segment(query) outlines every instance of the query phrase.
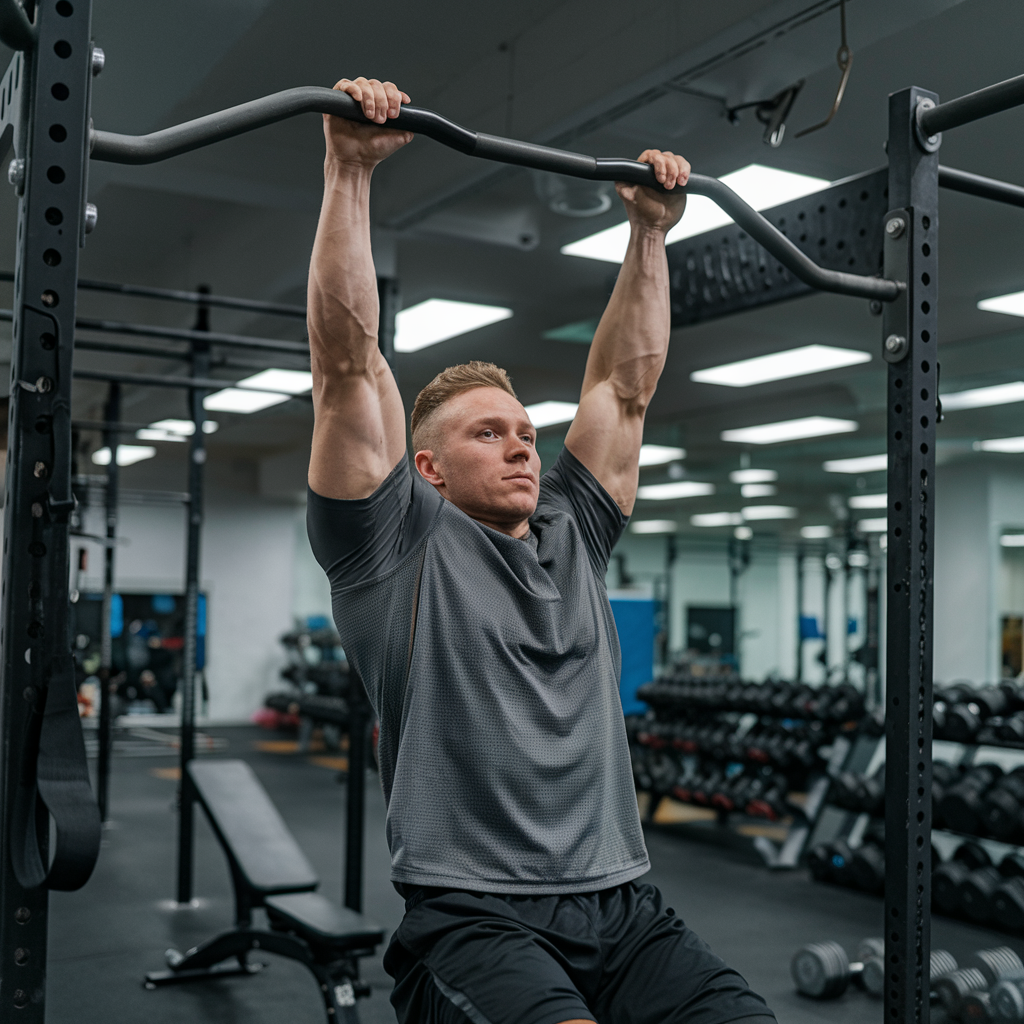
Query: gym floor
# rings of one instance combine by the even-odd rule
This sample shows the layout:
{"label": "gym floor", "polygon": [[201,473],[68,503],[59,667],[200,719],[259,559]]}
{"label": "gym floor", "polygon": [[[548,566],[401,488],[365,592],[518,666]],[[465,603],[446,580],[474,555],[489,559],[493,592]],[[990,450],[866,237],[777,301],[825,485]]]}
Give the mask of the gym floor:
{"label": "gym floor", "polygon": [[[174,757],[115,757],[111,781],[112,821],[95,874],[83,891],[51,896],[48,1020],[62,1024],[107,1024],[118,1020],[150,1022],[215,1021],[219,1024],[323,1024],[323,1011],[312,976],[297,963],[266,955],[271,968],[257,975],[145,990],[141,982],[146,971],[163,968],[166,947],[185,949],[231,925],[233,904],[226,861],[201,812],[197,812],[195,874],[198,909],[171,910],[175,865],[175,761]],[[803,943],[833,938],[852,953],[862,938],[880,933],[882,906],[879,899],[848,890],[814,884],[805,871],[772,873],[738,851],[683,839],[669,829],[653,827],[646,834],[653,869],[645,879],[659,886],[682,917],[764,996],[782,1024],[818,1024],[824,1017],[839,1024],[876,1024],[882,1005],[852,988],[839,1000],[818,1004],[795,995],[789,976],[789,957]],[[216,756],[244,758],[251,764],[321,877],[323,894],[340,902],[343,856],[345,787],[338,784],[335,758],[274,752],[273,736],[254,727],[209,730],[229,745]],[[402,918],[403,902],[390,885],[383,798],[374,775],[368,784],[365,912],[390,932]],[[938,917],[933,922],[933,947],[949,949],[959,960],[978,947],[1008,944],[1024,955],[1024,942]],[[359,1004],[363,1024],[395,1022],[388,998],[391,985],[378,957],[363,961],[363,977],[373,986],[373,995]]]}

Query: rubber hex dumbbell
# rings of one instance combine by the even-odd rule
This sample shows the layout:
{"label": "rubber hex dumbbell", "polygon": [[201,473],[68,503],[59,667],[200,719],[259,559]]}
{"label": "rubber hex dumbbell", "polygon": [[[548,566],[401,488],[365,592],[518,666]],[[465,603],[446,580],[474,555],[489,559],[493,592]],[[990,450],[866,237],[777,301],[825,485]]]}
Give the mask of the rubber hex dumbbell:
{"label": "rubber hex dumbbell", "polygon": [[1007,946],[1001,946],[977,951],[970,955],[965,964],[966,968],[976,968],[984,975],[988,988],[994,985],[1001,980],[1024,980],[1024,963],[1013,949]]}
{"label": "rubber hex dumbbell", "polygon": [[967,834],[978,834],[983,824],[984,804],[984,797],[993,784],[1002,776],[1002,771],[998,766],[991,764],[984,764],[969,768],[960,779],[947,789],[940,803],[940,808],[943,819],[949,827],[956,831]]}
{"label": "rubber hex dumbbell", "polygon": [[866,841],[854,851],[850,869],[851,877],[855,886],[866,892],[879,893],[884,890],[885,880],[885,865],[884,842],[880,845],[875,842]]}
{"label": "rubber hex dumbbell", "polygon": [[972,920],[981,923],[991,921],[994,916],[994,895],[1003,883],[1003,878],[995,867],[987,866],[972,872],[961,882],[960,895],[960,906],[965,915]]}
{"label": "rubber hex dumbbell", "polygon": [[999,839],[1010,840],[1024,829],[1024,765],[1016,769],[996,782],[986,795],[983,807],[983,818],[985,826],[992,835]]}
{"label": "rubber hex dumbbell", "polygon": [[995,728],[996,738],[1003,742],[1019,743],[1024,742],[1024,711],[1018,711],[1011,715],[1003,717]]}
{"label": "rubber hex dumbbell", "polygon": [[989,985],[984,973],[976,967],[964,967],[956,970],[934,981],[933,988],[939,1000],[949,1017],[958,1020],[961,1016],[964,1000],[970,993],[987,990]]}
{"label": "rubber hex dumbbell", "polygon": [[861,979],[866,965],[861,962],[850,962],[843,947],[834,941],[807,944],[795,953],[791,962],[791,975],[797,990],[800,994],[817,999],[837,998],[845,992],[852,978]]}
{"label": "rubber hex dumbbell", "polygon": [[1024,930],[1024,877],[1014,876],[1003,881],[995,890],[991,897],[992,916],[995,921],[1004,928],[1017,932]]}

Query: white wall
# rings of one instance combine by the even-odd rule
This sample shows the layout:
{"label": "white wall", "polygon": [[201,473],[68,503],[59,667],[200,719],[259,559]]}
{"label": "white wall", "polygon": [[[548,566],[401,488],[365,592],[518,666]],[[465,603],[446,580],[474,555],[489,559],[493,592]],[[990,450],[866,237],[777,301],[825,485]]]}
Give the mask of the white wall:
{"label": "white wall", "polygon": [[[294,504],[276,504],[247,495],[212,497],[207,503],[201,553],[201,584],[208,597],[207,679],[210,697],[209,716],[216,720],[245,720],[259,707],[265,694],[279,684],[278,669],[285,663],[278,637],[292,627],[297,513]],[[185,510],[177,507],[145,507],[126,505],[121,508],[115,570],[115,588],[122,592],[184,592]],[[102,588],[102,550],[96,544],[87,544],[90,549],[86,590]],[[104,526],[100,510],[90,510],[85,525],[86,532],[100,533]]]}
{"label": "white wall", "polygon": [[960,678],[981,682],[998,680],[1001,663],[1000,617],[1003,610],[1000,592],[1002,558],[999,539],[1004,529],[1024,529],[1024,473],[1016,460],[988,459],[939,469],[937,477],[935,592],[935,680],[944,681]]}

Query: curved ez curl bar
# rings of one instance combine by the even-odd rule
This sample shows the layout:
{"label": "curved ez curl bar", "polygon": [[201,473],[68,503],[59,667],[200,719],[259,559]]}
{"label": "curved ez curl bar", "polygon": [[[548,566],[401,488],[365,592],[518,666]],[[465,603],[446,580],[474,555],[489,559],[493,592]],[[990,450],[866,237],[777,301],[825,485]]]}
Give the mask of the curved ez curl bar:
{"label": "curved ez curl bar", "polygon": [[[127,136],[93,129],[89,135],[92,159],[125,164],[144,164],[163,160],[304,113],[325,113],[368,124],[357,102],[345,93],[321,87],[298,87],[277,93],[143,136]],[[650,165],[627,159],[596,157],[471,131],[430,110],[406,106],[386,126],[423,135],[469,156],[597,181],[622,181],[663,191]],[[820,267],[779,230],[718,179],[692,173],[685,192],[708,197],[800,280],[820,290],[891,302],[906,288],[902,282],[829,270]]]}

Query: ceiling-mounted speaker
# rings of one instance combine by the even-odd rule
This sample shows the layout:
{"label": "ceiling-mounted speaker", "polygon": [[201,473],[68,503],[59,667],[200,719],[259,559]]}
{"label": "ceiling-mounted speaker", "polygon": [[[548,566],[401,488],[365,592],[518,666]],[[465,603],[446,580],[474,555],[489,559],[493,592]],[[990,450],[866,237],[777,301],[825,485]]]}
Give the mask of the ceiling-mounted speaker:
{"label": "ceiling-mounted speaker", "polygon": [[543,172],[534,172],[533,176],[536,193],[553,213],[574,218],[587,218],[601,215],[611,209],[614,183],[589,181]]}

